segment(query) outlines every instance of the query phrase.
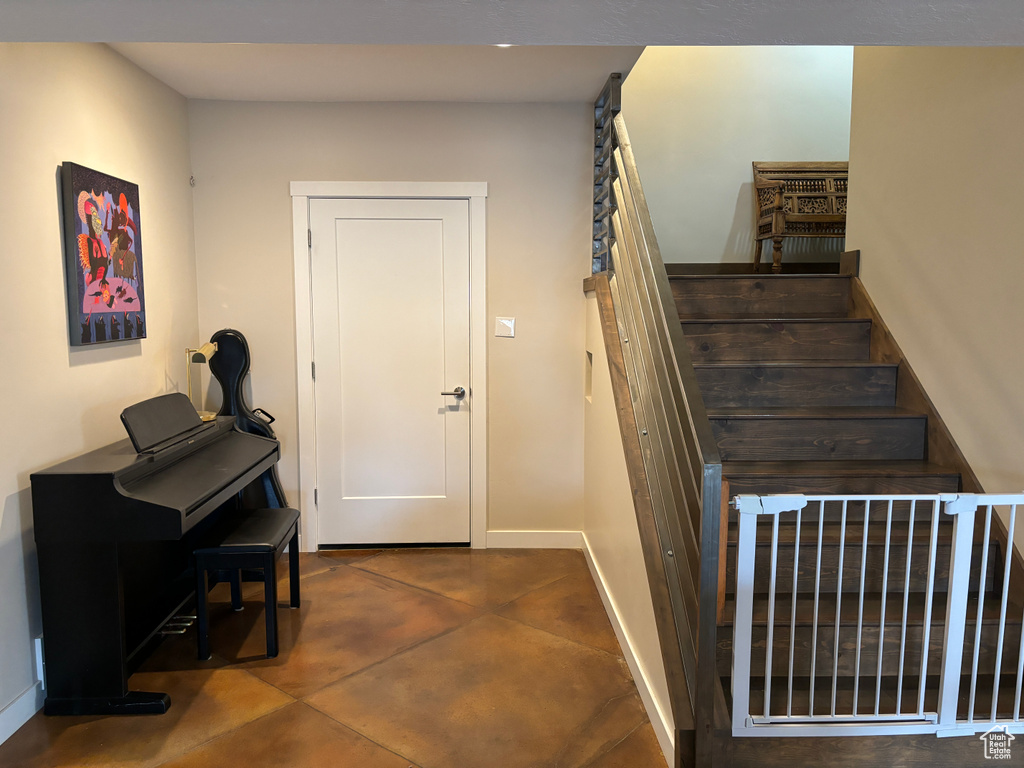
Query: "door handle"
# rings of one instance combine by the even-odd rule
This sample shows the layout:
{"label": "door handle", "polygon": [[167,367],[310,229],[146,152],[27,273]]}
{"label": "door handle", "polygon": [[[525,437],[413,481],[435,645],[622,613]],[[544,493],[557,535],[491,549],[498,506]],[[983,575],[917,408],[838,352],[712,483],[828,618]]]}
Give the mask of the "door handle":
{"label": "door handle", "polygon": [[447,396],[453,396],[457,399],[460,399],[464,397],[466,393],[465,389],[460,386],[449,392],[441,392],[442,395]]}

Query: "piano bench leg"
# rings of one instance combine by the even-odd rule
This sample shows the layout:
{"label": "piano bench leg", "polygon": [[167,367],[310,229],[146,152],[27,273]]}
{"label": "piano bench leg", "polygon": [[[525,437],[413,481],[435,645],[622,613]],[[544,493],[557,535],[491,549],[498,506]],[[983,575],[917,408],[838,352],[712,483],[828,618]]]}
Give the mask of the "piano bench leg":
{"label": "piano bench leg", "polygon": [[290,605],[293,608],[300,608],[300,586],[299,563],[299,543],[298,526],[293,534],[289,543],[289,571]]}
{"label": "piano bench leg", "polygon": [[196,565],[196,607],[197,629],[197,645],[198,659],[204,661],[212,658],[209,645],[208,586],[207,571],[203,563],[197,560]]}
{"label": "piano bench leg", "polygon": [[231,600],[232,609],[235,611],[241,611],[244,607],[242,603],[241,588],[241,577],[239,569],[232,569],[230,578]]}
{"label": "piano bench leg", "polygon": [[265,595],[267,657],[272,659],[278,655],[277,594],[276,553],[272,551],[268,555],[263,569],[264,573]]}

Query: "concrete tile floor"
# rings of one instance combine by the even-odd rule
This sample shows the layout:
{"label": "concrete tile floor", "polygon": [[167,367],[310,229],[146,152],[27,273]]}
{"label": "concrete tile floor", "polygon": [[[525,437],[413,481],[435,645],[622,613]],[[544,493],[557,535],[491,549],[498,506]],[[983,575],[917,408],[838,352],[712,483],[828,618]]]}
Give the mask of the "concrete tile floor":
{"label": "concrete tile floor", "polygon": [[133,689],[169,691],[173,704],[165,716],[50,718],[38,714],[0,747],[0,766],[64,768],[71,766],[203,766],[373,768],[620,768],[661,768],[666,765],[580,551],[567,550],[432,550],[340,551],[301,555],[302,608],[286,609],[287,590],[280,590],[280,656],[266,660],[261,587],[246,584],[244,612],[231,612],[225,585],[214,589],[211,612],[213,660],[197,662],[193,633],[167,639],[131,680]]}

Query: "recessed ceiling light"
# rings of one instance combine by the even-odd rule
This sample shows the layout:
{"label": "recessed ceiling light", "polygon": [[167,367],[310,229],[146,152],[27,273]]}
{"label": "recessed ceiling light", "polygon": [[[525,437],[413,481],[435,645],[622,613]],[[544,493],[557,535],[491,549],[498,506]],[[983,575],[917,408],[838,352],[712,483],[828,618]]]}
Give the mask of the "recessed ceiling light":
{"label": "recessed ceiling light", "polygon": [[505,43],[507,44],[495,44],[496,47],[506,48],[510,47],[514,47],[514,44],[509,44]]}

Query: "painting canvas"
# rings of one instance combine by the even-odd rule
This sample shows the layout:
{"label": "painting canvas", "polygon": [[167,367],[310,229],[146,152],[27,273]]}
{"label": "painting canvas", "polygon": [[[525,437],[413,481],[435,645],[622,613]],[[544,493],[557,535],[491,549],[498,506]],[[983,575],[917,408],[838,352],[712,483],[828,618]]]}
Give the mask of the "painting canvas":
{"label": "painting canvas", "polygon": [[134,184],[70,162],[64,162],[61,169],[65,244],[65,261],[70,341],[73,347],[129,339],[140,339],[146,337],[146,320],[138,186]]}

